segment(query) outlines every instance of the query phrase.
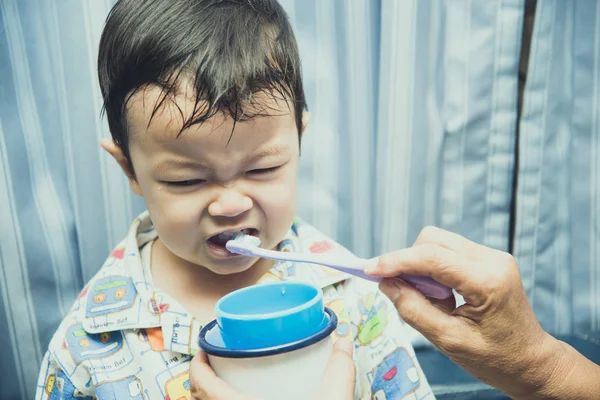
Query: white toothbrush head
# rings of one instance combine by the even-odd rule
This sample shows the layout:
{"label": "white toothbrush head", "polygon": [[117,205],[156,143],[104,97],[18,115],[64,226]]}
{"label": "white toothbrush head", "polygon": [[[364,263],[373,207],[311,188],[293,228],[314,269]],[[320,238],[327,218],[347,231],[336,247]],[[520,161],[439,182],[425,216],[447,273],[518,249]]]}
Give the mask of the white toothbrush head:
{"label": "white toothbrush head", "polygon": [[254,236],[245,234],[239,231],[233,238],[226,243],[226,249],[231,252],[234,253],[247,256],[254,256],[254,250],[260,246],[261,242],[259,238]]}

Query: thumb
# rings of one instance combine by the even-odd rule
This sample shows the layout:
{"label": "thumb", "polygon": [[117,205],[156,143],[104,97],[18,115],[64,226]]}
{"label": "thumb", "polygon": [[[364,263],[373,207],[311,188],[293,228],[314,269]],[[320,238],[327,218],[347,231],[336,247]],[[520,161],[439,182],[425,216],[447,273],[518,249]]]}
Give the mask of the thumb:
{"label": "thumb", "polygon": [[356,372],[352,354],[354,349],[353,343],[346,339],[340,339],[335,344],[333,350],[317,392],[313,395],[312,400],[352,400],[354,397],[354,392]]}

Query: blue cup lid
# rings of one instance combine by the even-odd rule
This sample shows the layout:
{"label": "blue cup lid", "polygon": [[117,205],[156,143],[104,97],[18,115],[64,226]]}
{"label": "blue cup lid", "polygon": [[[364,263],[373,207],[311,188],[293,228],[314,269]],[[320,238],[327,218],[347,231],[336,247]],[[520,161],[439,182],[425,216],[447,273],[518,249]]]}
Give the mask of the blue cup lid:
{"label": "blue cup lid", "polygon": [[318,331],[309,336],[297,341],[264,348],[249,348],[245,349],[235,348],[228,348],[224,342],[222,337],[222,333],[217,324],[215,319],[201,329],[198,341],[200,348],[206,353],[214,356],[228,358],[249,358],[262,357],[294,351],[309,346],[322,340],[327,337],[336,329],[338,322],[336,314],[330,309],[325,306],[323,323]]}
{"label": "blue cup lid", "polygon": [[232,292],[218,301],[215,307],[216,320],[221,333],[221,337],[226,347],[232,349],[266,348],[294,342],[310,336],[321,330],[326,322],[321,289],[307,283],[288,281],[274,283],[255,285]]}

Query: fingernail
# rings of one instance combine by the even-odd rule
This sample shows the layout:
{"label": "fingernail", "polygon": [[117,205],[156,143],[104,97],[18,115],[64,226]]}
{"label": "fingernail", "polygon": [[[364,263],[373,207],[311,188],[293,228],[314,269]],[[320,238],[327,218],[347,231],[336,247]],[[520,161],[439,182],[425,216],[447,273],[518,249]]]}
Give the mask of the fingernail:
{"label": "fingernail", "polygon": [[353,350],[353,343],[346,339],[339,339],[335,344],[335,348],[344,352],[352,356]]}
{"label": "fingernail", "polygon": [[379,259],[378,257],[375,257],[364,261],[363,264],[363,268],[366,273],[369,273],[374,271],[378,265]]}
{"label": "fingernail", "polygon": [[401,293],[401,289],[399,283],[394,279],[387,279],[381,282],[379,287],[381,292],[386,295],[394,304],[399,297]]}

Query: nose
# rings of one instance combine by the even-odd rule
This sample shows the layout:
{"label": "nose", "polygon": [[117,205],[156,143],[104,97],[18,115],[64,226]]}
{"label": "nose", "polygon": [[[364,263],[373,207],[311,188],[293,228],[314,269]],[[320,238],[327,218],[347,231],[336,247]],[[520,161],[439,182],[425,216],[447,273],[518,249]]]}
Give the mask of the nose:
{"label": "nose", "polygon": [[208,205],[208,212],[211,216],[216,217],[220,216],[223,217],[234,217],[239,215],[252,208],[253,202],[251,198],[233,188],[225,188],[220,193],[216,199]]}

